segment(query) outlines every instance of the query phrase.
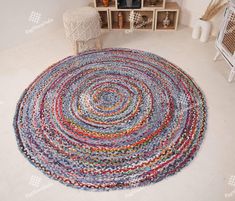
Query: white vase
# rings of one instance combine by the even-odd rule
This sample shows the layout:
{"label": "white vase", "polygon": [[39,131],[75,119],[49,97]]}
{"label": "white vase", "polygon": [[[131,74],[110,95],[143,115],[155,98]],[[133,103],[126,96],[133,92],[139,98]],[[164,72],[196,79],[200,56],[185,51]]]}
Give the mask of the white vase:
{"label": "white vase", "polygon": [[198,19],[193,29],[192,36],[193,39],[199,39],[200,37],[200,41],[204,43],[208,41],[211,33],[211,23],[210,21],[206,21],[199,19]]}

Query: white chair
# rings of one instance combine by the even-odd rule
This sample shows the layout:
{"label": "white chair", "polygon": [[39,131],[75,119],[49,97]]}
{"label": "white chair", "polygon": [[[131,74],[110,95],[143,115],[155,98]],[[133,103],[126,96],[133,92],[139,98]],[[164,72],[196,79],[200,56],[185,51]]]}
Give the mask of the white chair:
{"label": "white chair", "polygon": [[230,72],[228,80],[230,82],[234,79],[235,73],[235,3],[232,2],[231,1],[226,9],[224,16],[223,24],[222,25],[217,39],[216,42],[217,53],[214,59],[215,62],[220,55],[221,55],[225,60],[230,68]]}

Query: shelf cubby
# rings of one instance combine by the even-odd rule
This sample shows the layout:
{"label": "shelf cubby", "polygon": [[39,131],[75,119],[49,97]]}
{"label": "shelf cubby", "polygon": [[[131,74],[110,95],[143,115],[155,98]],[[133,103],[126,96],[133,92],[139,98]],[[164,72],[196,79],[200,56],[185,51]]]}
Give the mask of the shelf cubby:
{"label": "shelf cubby", "polygon": [[99,8],[98,10],[99,16],[100,14],[101,24],[101,28],[104,29],[108,29],[110,28],[109,21],[109,14],[108,10],[103,8]]}
{"label": "shelf cubby", "polygon": [[94,4],[96,5],[93,5],[97,8],[111,8],[116,7],[116,0],[109,0],[109,6],[107,7],[105,7],[102,0],[94,0]]}
{"label": "shelf cubby", "polygon": [[[166,5],[165,9],[161,10],[156,10],[155,25],[155,30],[176,30],[178,26],[179,11],[179,7],[177,3],[173,2],[168,2],[170,3],[166,3]],[[163,22],[167,14],[167,12],[170,21],[170,25],[166,27],[164,27]]]}
{"label": "shelf cubby", "polygon": [[[130,29],[130,23],[129,18],[130,14],[130,10],[124,9],[120,10],[110,10],[110,28],[113,29]],[[118,21],[118,14],[120,11],[123,15],[123,28],[119,28]]]}
{"label": "shelf cubby", "polygon": [[142,0],[142,8],[145,9],[153,9],[151,8],[163,9],[165,8],[166,0],[154,0],[156,1],[150,0]]}
{"label": "shelf cubby", "polygon": [[116,0],[117,4],[117,8],[120,9],[141,9],[142,3],[143,0],[132,0],[132,4],[131,7],[128,7],[127,1],[125,0]]}
{"label": "shelf cubby", "polygon": [[145,11],[141,10],[134,10],[134,12],[140,14],[141,17],[138,22],[134,24],[134,28],[140,30],[153,30],[154,28],[154,10],[147,10],[149,11],[143,10]]}

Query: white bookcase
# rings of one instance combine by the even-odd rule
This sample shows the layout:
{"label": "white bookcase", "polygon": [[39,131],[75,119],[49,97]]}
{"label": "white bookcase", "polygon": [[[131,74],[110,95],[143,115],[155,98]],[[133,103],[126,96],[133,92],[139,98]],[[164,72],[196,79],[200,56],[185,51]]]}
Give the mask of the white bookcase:
{"label": "white bookcase", "polygon": [[[132,10],[142,16],[148,19],[151,19],[148,24],[146,24],[143,26],[136,26],[138,30],[161,31],[177,30],[179,18],[180,6],[175,2],[166,2],[166,0],[157,0],[155,5],[151,4],[151,0],[140,0],[140,8],[119,8],[118,4],[119,0],[109,0],[109,6],[105,7],[102,0],[94,0],[94,6],[100,14],[102,23],[102,29],[120,29],[118,25],[118,13],[121,12],[123,16],[123,21],[124,21],[122,29],[130,29],[131,25],[129,20],[129,16]],[[170,21],[170,25],[163,27],[163,21],[167,15],[168,14]]]}

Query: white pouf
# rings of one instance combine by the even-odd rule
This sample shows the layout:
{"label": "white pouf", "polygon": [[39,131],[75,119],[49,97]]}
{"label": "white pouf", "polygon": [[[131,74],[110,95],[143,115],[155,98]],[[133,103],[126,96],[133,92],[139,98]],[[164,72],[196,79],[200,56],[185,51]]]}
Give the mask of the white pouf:
{"label": "white pouf", "polygon": [[79,52],[87,50],[94,48],[93,47],[97,49],[101,49],[100,37],[101,33],[101,29],[100,18],[99,14],[96,9],[95,9],[91,7],[83,7],[71,10],[67,10],[63,15],[63,20],[65,29],[66,37],[72,42],[75,53],[76,54]]}

